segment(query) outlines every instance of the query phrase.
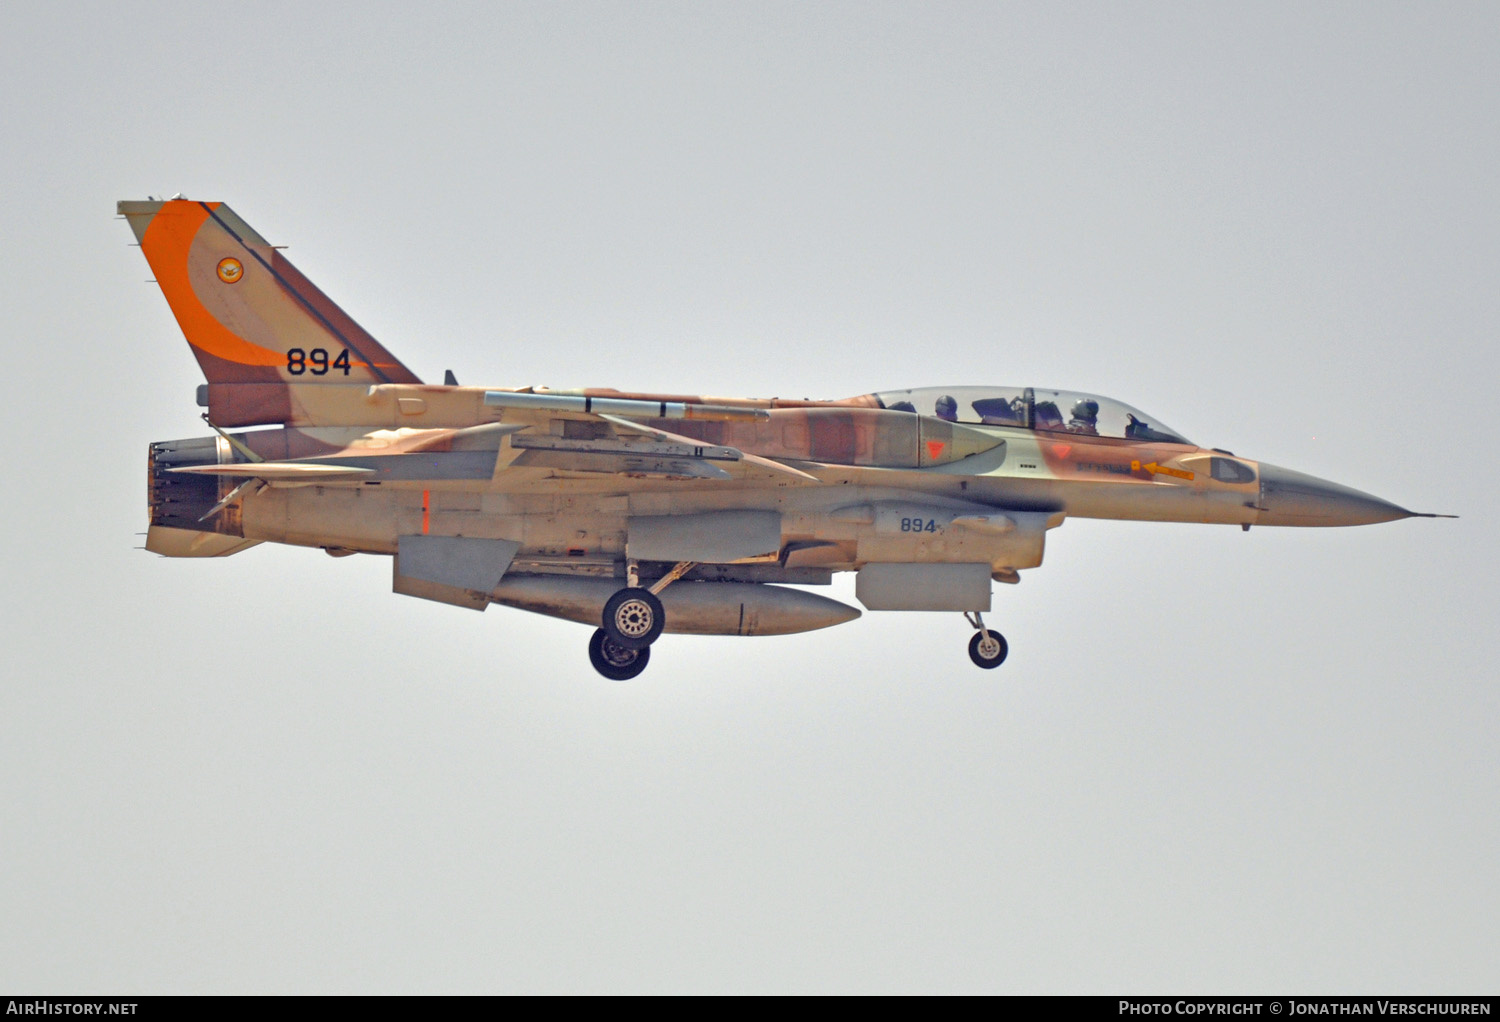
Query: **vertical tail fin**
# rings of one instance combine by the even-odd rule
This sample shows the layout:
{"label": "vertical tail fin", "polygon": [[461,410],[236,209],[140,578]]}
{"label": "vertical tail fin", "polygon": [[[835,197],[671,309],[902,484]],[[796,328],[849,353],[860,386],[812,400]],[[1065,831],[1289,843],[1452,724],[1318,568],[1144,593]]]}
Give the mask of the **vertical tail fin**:
{"label": "vertical tail fin", "polygon": [[275,407],[287,403],[287,384],[346,384],[417,383],[421,381],[224,204],[175,199],[167,201],[120,201],[117,211],[126,217],[209,384],[211,393],[223,386],[233,387],[241,399],[233,403],[260,406],[261,421],[275,421]]}

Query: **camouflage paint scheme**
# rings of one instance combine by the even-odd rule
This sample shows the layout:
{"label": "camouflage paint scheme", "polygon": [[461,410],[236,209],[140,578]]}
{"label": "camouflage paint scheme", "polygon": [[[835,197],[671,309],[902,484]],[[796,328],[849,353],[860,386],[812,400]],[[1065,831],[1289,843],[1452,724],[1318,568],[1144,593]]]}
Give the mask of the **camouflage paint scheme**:
{"label": "camouflage paint scheme", "polygon": [[[989,580],[1010,582],[1042,562],[1047,532],[1070,517],[1256,525],[1345,525],[1394,520],[1414,513],[1358,491],[1193,444],[1109,399],[1014,388],[936,388],[818,401],[424,384],[225,205],[177,199],[119,203],[207,379],[198,396],[217,435],[150,445],[148,549],[170,556],[224,556],[263,541],[395,557],[394,590],[477,609],[496,602],[584,622],[597,622],[608,597],[630,584],[661,580],[666,631],[763,635],[828,626],[859,616],[855,608],[773,583],[826,584],[834,571],[860,571],[858,593],[869,609],[959,610],[975,614],[976,642],[991,639],[978,614],[989,609]],[[1101,408],[1127,413],[1125,429],[1098,430]],[[614,646],[616,670],[625,678],[645,667]],[[1071,402],[1076,416],[1064,423],[1060,404]],[[956,413],[953,393],[971,398]]]}

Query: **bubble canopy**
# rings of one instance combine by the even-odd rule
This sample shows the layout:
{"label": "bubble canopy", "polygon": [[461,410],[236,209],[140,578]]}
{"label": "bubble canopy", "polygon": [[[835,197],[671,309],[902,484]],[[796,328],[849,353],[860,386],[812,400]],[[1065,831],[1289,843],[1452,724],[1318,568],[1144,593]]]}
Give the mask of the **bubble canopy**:
{"label": "bubble canopy", "polygon": [[907,411],[962,423],[996,425],[1052,432],[1109,437],[1138,441],[1192,445],[1186,439],[1160,421],[1118,401],[1096,395],[1039,388],[971,387],[931,387],[879,392],[873,395],[880,407],[897,411]]}

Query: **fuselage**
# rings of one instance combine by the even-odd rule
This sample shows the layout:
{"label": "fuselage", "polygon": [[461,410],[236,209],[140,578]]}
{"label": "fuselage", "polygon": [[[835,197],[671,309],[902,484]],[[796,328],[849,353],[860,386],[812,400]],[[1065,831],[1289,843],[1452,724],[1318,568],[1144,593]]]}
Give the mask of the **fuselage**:
{"label": "fuselage", "polygon": [[[687,441],[775,461],[818,483],[806,486],[796,477],[693,479],[664,464],[622,467],[609,452],[625,438],[593,421],[558,420],[555,412],[505,406],[511,391],[422,386],[383,396],[401,420],[440,419],[446,425],[308,426],[256,430],[235,436],[242,450],[220,437],[197,441],[202,461],[293,461],[365,468],[367,477],[335,483],[278,483],[247,492],[214,525],[251,540],[319,547],[335,552],[394,553],[402,535],[433,534],[508,540],[520,544],[513,569],[616,576],[633,518],[737,510],[775,511],[781,520],[777,558],[725,567],[715,577],[752,581],[822,581],[826,572],[856,570],[869,562],[988,563],[1002,581],[1041,563],[1045,532],[1066,517],[1250,525],[1349,525],[1406,517],[1410,512],[1358,491],[1187,442],[1164,428],[1139,426],[1148,439],[1103,435],[1099,423],[969,421],[884,406],[885,394],[828,402],[731,399],[592,391],[526,391],[557,396],[757,410],[760,418],[644,419],[641,424]],[[202,479],[194,508],[221,500],[235,479]],[[1013,394],[999,388],[969,389],[969,403],[989,407],[973,394]],[[990,512],[1006,522],[979,523]]]}

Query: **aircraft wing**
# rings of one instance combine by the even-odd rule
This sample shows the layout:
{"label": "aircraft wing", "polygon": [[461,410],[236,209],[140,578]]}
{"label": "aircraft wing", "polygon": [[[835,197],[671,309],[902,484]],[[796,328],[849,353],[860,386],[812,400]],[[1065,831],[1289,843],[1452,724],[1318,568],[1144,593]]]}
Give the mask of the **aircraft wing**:
{"label": "aircraft wing", "polygon": [[544,467],[577,472],[691,479],[729,479],[732,475],[722,466],[742,460],[743,454],[734,448],[698,444],[649,441],[625,441],[615,437],[577,438],[536,433],[522,433],[511,437],[511,448],[523,451],[510,465],[517,467]]}
{"label": "aircraft wing", "polygon": [[[732,447],[718,446],[645,424],[644,420],[667,419],[741,421],[767,418],[766,409],[569,394],[484,391],[484,407],[542,414],[542,422],[561,421],[608,423],[614,436],[559,437],[576,442],[564,446],[533,433],[510,444],[524,453],[509,463],[518,467],[550,467],[558,470],[702,480],[729,479],[817,484],[818,478],[773,459],[749,454]],[[650,438],[632,443],[622,440],[614,429]]]}
{"label": "aircraft wing", "polygon": [[356,446],[305,457],[263,457],[232,435],[225,436],[247,460],[175,467],[170,472],[259,480],[274,486],[325,485],[358,485],[364,482],[426,482],[491,481],[497,489],[526,488],[555,473],[669,480],[702,484],[726,481],[779,484],[817,485],[819,478],[779,460],[672,432],[629,417],[571,408],[521,409],[521,421],[437,431],[396,444],[397,449],[372,453],[370,448]]}
{"label": "aircraft wing", "polygon": [[[512,456],[508,461],[502,449],[496,475],[500,480],[509,469],[546,468],[561,472],[705,482],[730,481],[811,485],[820,483],[816,477],[778,461],[748,453],[734,447],[707,443],[621,416],[605,413],[581,413],[568,408],[534,425],[532,429],[509,436]],[[598,435],[560,436],[546,429],[554,421],[593,423],[610,431]]]}
{"label": "aircraft wing", "polygon": [[[820,480],[815,476],[773,459],[744,453],[734,448],[714,448],[718,450],[731,451],[739,457],[733,459],[743,466],[739,473],[729,473],[735,478],[771,478],[783,481],[794,480],[803,484],[820,484]],[[699,441],[629,419],[607,414],[598,416],[618,427],[654,436],[667,443],[703,447]]]}

